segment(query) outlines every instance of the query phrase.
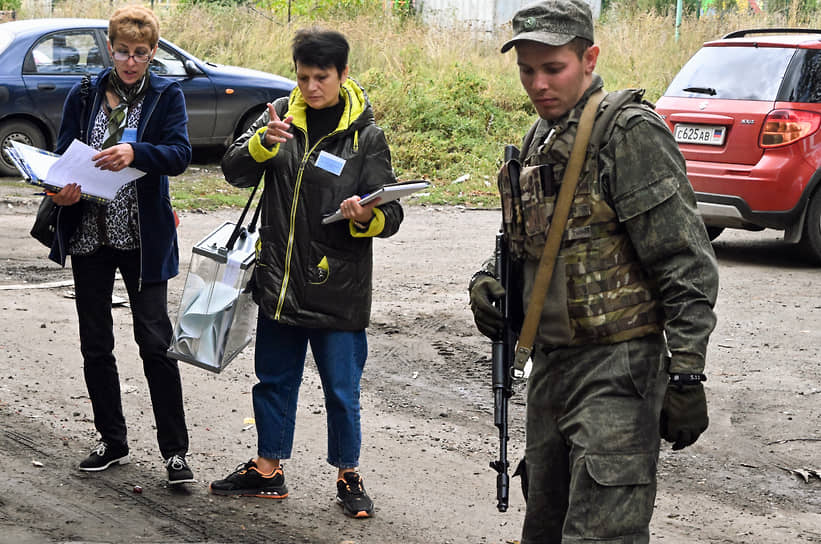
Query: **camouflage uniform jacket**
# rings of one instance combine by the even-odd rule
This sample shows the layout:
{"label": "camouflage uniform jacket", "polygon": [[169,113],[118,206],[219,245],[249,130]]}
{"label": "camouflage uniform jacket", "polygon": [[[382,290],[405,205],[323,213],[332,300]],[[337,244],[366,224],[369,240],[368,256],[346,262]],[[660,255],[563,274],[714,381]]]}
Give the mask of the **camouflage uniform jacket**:
{"label": "camouflage uniform jacket", "polygon": [[[684,161],[668,128],[650,107],[622,108],[605,132],[600,148],[589,151],[584,173],[597,172],[596,184],[629,242],[631,258],[637,260],[663,312],[662,321],[672,359],[669,372],[703,372],[708,338],[716,322],[713,308],[717,294],[718,277],[716,261],[702,221],[697,214],[695,197],[686,175]],[[593,81],[576,106],[563,117],[552,121],[540,120],[531,145],[523,153],[523,166],[534,166],[542,156],[538,149],[551,145],[550,138],[562,139],[562,135],[575,132],[575,125],[567,120],[577,120],[590,95],[604,85],[601,78],[595,74]],[[566,311],[567,301],[562,275],[555,273],[543,310],[536,344],[558,347],[550,333],[552,320]],[[538,259],[530,255],[523,264],[523,292],[525,308],[538,267]],[[557,179],[561,180],[564,164],[552,164]]]}

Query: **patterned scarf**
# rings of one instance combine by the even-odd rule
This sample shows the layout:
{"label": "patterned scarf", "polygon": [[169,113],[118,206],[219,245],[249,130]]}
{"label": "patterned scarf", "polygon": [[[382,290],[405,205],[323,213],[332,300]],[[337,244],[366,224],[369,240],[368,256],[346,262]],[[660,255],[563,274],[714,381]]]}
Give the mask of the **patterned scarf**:
{"label": "patterned scarf", "polygon": [[124,84],[117,74],[116,70],[111,70],[108,83],[108,89],[112,91],[119,97],[120,101],[118,105],[111,110],[102,147],[104,149],[113,146],[120,142],[124,130],[127,126],[128,110],[131,106],[144,96],[148,88],[148,69],[143,75],[135,84],[129,87]]}

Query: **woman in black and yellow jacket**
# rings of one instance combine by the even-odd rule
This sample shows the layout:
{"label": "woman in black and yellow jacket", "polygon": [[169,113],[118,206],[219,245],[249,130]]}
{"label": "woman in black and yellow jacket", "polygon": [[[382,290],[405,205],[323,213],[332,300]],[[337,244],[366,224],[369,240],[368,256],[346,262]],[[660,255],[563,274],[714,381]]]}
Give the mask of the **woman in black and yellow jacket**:
{"label": "woman in black and yellow jacket", "polygon": [[[225,479],[211,483],[212,493],[223,495],[250,495],[280,498],[287,496],[280,460],[291,456],[297,397],[309,341],[325,390],[328,430],[328,462],[338,468],[337,499],[347,516],[370,517],[373,508],[357,471],[361,444],[359,384],[367,353],[365,330],[370,318],[372,271],[372,237],[388,237],[397,231],[404,215],[399,202],[359,204],[359,198],[395,180],[388,145],[382,131],[374,122],[372,109],[364,89],[348,77],[348,43],[338,32],[313,29],[301,31],[294,38],[293,52],[298,84],[289,97],[278,100],[228,149],[221,165],[228,182],[239,187],[254,186],[264,174],[262,219],[253,284],[254,297],[259,306],[255,360],[258,382],[252,390],[258,435],[258,457],[242,465]],[[323,224],[322,219],[340,209],[347,220]]]}

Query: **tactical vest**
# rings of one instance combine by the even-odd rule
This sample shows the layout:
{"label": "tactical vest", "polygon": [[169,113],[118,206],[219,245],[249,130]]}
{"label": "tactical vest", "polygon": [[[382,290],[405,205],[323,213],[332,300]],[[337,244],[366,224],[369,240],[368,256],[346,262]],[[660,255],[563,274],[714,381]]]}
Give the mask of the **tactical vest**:
{"label": "tactical vest", "polygon": [[[598,165],[599,147],[610,137],[618,111],[631,107],[640,107],[643,91],[627,90],[608,94],[600,105],[560,249],[557,265],[564,269],[555,273],[542,318],[556,321],[561,331],[540,336],[540,342],[554,342],[558,345],[578,345],[590,343],[614,343],[662,331],[663,315],[655,286],[645,274],[626,231],[603,194]],[[570,114],[566,123],[549,131],[546,122],[539,120],[526,138],[522,152],[523,159],[518,188],[511,183],[508,165],[503,166],[499,179],[505,233],[511,253],[516,258],[532,261],[540,259],[564,172],[575,138],[582,107],[577,106]],[[564,309],[549,305],[567,305]]]}

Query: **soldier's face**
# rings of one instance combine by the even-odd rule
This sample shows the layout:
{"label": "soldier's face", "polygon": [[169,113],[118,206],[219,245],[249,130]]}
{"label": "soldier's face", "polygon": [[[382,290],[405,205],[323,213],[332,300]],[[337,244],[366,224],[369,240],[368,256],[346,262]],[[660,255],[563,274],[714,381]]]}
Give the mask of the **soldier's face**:
{"label": "soldier's face", "polygon": [[539,115],[546,120],[553,120],[562,116],[574,107],[591,83],[599,51],[599,47],[594,45],[587,49],[580,60],[570,45],[558,46],[550,46],[537,42],[523,41],[516,44],[517,60],[522,84]]}

